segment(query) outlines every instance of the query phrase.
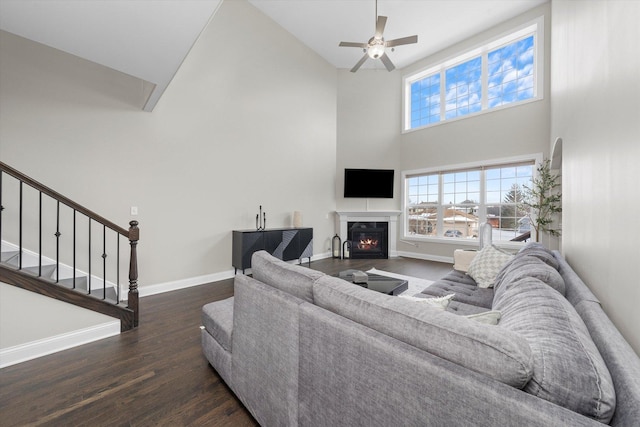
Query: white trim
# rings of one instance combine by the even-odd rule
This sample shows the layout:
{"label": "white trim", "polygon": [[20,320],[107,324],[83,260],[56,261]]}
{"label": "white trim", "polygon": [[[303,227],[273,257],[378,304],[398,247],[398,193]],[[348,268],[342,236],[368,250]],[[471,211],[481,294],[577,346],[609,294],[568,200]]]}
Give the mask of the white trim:
{"label": "white trim", "polygon": [[339,218],[339,235],[343,243],[348,237],[348,222],[388,222],[388,257],[397,257],[398,222],[398,218],[403,211],[395,210],[392,211],[335,211]]}
{"label": "white trim", "polygon": [[232,269],[226,271],[182,279],[161,283],[143,286],[139,286],[138,289],[139,297],[144,297],[187,288],[213,282],[229,279],[234,277],[234,270]]}
{"label": "white trim", "polygon": [[[226,271],[176,280],[162,283],[140,286],[138,288],[139,297],[144,297],[187,288],[216,282],[233,278],[236,274],[234,269],[226,270]],[[330,251],[316,255],[312,255],[311,260],[313,261],[332,257]],[[245,274],[251,274],[251,268],[245,270]],[[288,263],[297,264],[299,260],[293,260]],[[305,261],[303,260],[301,264],[304,265]],[[240,274],[241,270],[237,273]],[[125,292],[124,296],[127,296]]]}
{"label": "white trim", "polygon": [[534,153],[516,156],[493,159],[483,160],[471,162],[433,167],[411,170],[401,171],[401,179],[404,181],[408,175],[417,175],[426,174],[434,172],[449,171],[461,170],[475,168],[498,166],[496,165],[533,161],[540,163],[543,159],[543,154],[540,152]]}
{"label": "white trim", "polygon": [[[498,159],[484,160],[459,164],[401,171],[401,195],[402,217],[400,239],[418,242],[443,244],[441,243],[449,243],[460,244],[462,240],[454,239],[447,239],[443,237],[419,236],[407,234],[408,220],[406,213],[407,209],[406,203],[407,193],[407,178],[416,175],[421,175],[445,171],[465,170],[469,169],[480,168],[484,169],[496,166],[520,163],[534,161],[533,177],[537,178],[537,170],[535,166],[543,161],[543,153],[535,153]],[[484,182],[484,177],[481,182],[480,204],[486,206]],[[509,247],[510,243],[500,242],[500,246],[504,245]],[[438,210],[442,207],[442,203],[438,203]],[[442,194],[442,188],[440,188],[438,193]],[[468,240],[471,242],[477,242],[477,240]],[[442,186],[441,179],[438,185]],[[535,239],[534,234],[531,239]],[[522,245],[515,243],[514,245]]]}
{"label": "white trim", "polygon": [[454,261],[453,257],[440,256],[428,254],[402,251],[398,251],[398,256],[417,259],[453,264]]}
{"label": "white trim", "polygon": [[94,326],[77,330],[72,332],[61,334],[46,338],[2,349],[0,349],[0,368],[2,368],[64,350],[99,340],[120,334],[120,320],[113,320]]}
{"label": "white trim", "polygon": [[[403,134],[432,127],[451,122],[529,103],[544,99],[544,53],[545,39],[544,14],[509,30],[476,44],[461,53],[453,54],[445,59],[430,64],[419,70],[402,76],[402,109],[401,132]],[[506,45],[527,37],[533,34],[534,42],[533,50],[534,56],[534,90],[533,97],[522,101],[516,101],[493,107],[488,107],[488,93],[487,56],[489,52]],[[482,86],[481,110],[477,112],[455,117],[449,119],[445,118],[446,102],[446,83],[444,75],[447,69],[468,61],[476,57],[482,57],[481,88]],[[435,74],[440,74],[440,84],[441,112],[439,121],[412,128],[411,123],[411,86],[414,82]]]}

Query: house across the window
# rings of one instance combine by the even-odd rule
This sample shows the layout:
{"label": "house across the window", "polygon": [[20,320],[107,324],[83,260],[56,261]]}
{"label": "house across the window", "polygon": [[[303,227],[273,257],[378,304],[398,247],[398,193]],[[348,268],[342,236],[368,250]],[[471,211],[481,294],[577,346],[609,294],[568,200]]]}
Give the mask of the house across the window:
{"label": "house across the window", "polygon": [[487,222],[493,226],[493,241],[515,241],[530,230],[529,211],[523,206],[525,186],[530,187],[534,172],[534,164],[539,156],[531,156],[527,159],[517,159],[507,162],[501,160],[482,165],[461,168],[449,167],[442,170],[414,171],[403,173],[404,186],[403,209],[405,216],[404,237],[421,239],[440,238],[463,239],[474,239],[478,237],[479,224]]}
{"label": "house across the window", "polygon": [[404,77],[404,131],[421,128],[445,121],[467,116],[502,107],[542,98],[542,80],[540,71],[542,66],[542,47],[543,21],[541,17],[536,22],[510,34],[488,42],[481,47],[462,54],[450,60],[413,74]]}

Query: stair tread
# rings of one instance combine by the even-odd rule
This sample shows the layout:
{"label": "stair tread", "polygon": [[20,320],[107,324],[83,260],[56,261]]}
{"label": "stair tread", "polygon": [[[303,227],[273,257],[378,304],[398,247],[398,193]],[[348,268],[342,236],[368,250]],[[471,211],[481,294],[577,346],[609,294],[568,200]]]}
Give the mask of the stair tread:
{"label": "stair tread", "polygon": [[34,266],[26,267],[22,268],[22,271],[37,276],[41,273],[40,276],[43,278],[51,278],[56,269],[56,264],[51,264],[49,265],[42,265],[41,268],[38,266]]}
{"label": "stair tread", "polygon": [[0,253],[0,262],[7,262],[11,259],[15,257],[19,254],[19,251],[6,251]]}

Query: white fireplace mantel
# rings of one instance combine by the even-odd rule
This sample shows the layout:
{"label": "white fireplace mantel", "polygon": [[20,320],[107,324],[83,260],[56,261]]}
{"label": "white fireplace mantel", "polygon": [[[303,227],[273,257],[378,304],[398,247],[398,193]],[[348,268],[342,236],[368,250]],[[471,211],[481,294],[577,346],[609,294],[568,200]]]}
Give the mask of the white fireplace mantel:
{"label": "white fireplace mantel", "polygon": [[336,211],[339,221],[339,235],[343,242],[348,238],[348,232],[347,223],[360,221],[367,222],[388,222],[388,248],[390,257],[394,257],[398,256],[397,251],[398,221],[401,211]]}

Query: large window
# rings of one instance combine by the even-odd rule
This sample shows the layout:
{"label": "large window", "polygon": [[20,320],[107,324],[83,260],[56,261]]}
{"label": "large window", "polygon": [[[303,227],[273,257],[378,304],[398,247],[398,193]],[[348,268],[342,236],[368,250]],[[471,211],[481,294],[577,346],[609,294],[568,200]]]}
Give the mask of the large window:
{"label": "large window", "polygon": [[540,156],[528,156],[523,158],[494,161],[488,164],[457,167],[449,167],[438,170],[412,171],[403,173],[404,187],[403,209],[405,214],[405,238],[474,239],[478,237],[478,226],[485,221],[493,226],[493,241],[523,240],[530,231],[528,212],[522,206],[525,185],[530,187],[534,172],[534,165]]}
{"label": "large window", "polygon": [[507,35],[488,42],[479,48],[464,53],[449,60],[408,76],[404,77],[404,131],[416,129],[502,107],[542,98],[542,70],[543,20],[541,16],[536,22]]}

